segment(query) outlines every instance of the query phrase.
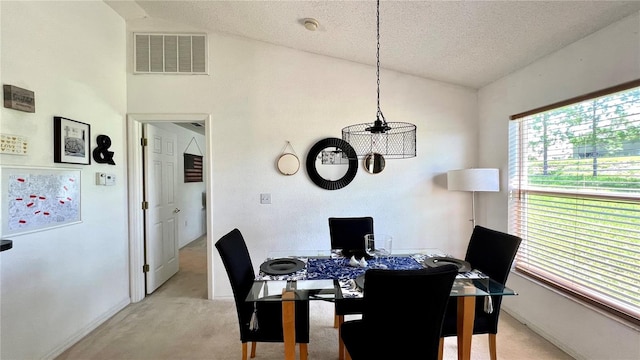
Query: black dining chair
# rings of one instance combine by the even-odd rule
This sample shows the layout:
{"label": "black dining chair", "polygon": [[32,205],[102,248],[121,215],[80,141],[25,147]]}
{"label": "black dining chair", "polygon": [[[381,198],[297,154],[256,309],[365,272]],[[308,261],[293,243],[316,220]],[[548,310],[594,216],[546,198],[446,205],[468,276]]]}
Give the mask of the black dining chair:
{"label": "black dining chair", "polygon": [[[473,230],[468,246],[465,258],[470,264],[472,269],[477,269],[499,283],[505,284],[511,269],[512,264],[522,239],[517,236],[476,225]],[[486,297],[476,297],[475,316],[473,331],[473,335],[488,334],[490,356],[491,360],[497,360],[496,343],[496,336],[498,329],[498,320],[501,306],[502,296],[491,296],[492,312],[485,311],[485,305]],[[450,299],[443,324],[440,344],[439,359],[441,360],[444,346],[443,337],[457,336],[457,299]]]}
{"label": "black dining chair", "polygon": [[[255,274],[251,259],[244,239],[239,229],[234,229],[219,239],[215,244],[227,272],[233,292],[239,322],[240,338],[242,345],[242,359],[247,360],[247,343],[252,342],[250,358],[255,358],[256,342],[284,342],[283,329],[282,302],[278,301],[249,302],[245,301],[255,279]],[[299,344],[300,358],[307,359],[307,346],[309,342],[309,300],[296,301],[295,308],[295,342]],[[253,314],[257,320],[257,329],[252,329],[251,323]]]}
{"label": "black dining chair", "polygon": [[[331,249],[341,249],[343,253],[347,258],[353,255],[359,258],[365,256],[364,245],[364,235],[374,233],[374,223],[372,217],[331,217],[328,219],[331,247]],[[362,298],[349,298],[347,299],[336,299],[335,302],[334,328],[338,329],[339,360],[344,360],[344,346],[340,337],[341,325],[344,321],[344,316],[349,315],[362,314]]]}
{"label": "black dining chair", "polygon": [[363,298],[363,313],[361,319],[345,321],[342,325],[341,335],[347,351],[347,358],[356,359],[437,359],[441,327],[451,290],[458,268],[454,265],[444,265],[439,267],[411,270],[395,270],[373,269],[366,271],[365,276]]}
{"label": "black dining chair", "polygon": [[341,249],[343,254],[347,257],[354,255],[358,257],[366,256],[364,242],[364,235],[374,233],[373,217],[330,217],[328,220],[331,249]]}

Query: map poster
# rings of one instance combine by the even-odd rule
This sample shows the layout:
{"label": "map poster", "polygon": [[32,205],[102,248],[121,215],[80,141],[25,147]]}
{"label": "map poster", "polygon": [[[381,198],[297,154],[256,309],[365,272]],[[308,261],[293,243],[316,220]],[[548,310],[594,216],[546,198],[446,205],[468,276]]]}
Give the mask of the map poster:
{"label": "map poster", "polygon": [[40,231],[52,228],[81,222],[81,170],[58,168],[40,168],[2,167],[1,172],[2,196],[2,236]]}

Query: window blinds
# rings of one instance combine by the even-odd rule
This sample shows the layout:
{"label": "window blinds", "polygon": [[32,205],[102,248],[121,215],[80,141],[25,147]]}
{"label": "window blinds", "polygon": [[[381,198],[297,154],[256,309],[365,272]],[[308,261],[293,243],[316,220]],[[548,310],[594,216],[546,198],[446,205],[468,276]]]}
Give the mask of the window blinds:
{"label": "window blinds", "polygon": [[602,91],[599,96],[583,98],[576,102],[566,102],[556,107],[546,107],[543,111],[517,116],[510,126],[509,145],[510,231],[524,239],[516,259],[516,269],[585,300],[598,305],[635,322],[640,319],[640,87],[613,92]]}

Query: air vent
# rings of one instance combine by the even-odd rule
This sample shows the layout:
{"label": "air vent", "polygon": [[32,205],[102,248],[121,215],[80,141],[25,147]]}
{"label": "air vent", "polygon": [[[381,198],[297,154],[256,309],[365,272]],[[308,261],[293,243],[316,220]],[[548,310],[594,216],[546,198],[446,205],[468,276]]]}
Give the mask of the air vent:
{"label": "air vent", "polygon": [[208,74],[207,65],[207,41],[206,34],[172,34],[150,33],[134,33],[134,74],[181,74],[185,75],[198,74]]}

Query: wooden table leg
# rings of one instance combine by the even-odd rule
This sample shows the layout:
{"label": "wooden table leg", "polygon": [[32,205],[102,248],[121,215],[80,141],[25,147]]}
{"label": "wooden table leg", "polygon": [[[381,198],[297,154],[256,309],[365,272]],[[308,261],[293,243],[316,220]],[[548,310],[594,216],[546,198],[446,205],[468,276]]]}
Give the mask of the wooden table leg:
{"label": "wooden table leg", "polygon": [[295,348],[296,344],[295,337],[295,292],[283,289],[282,294],[282,306],[284,345],[284,356],[285,360],[295,360]]}
{"label": "wooden table leg", "polygon": [[344,360],[345,358],[345,350],[344,343],[341,337],[341,327],[344,322],[344,315],[336,315],[338,332],[338,343],[339,355],[338,359],[340,360]]}
{"label": "wooden table leg", "polygon": [[475,296],[458,296],[457,313],[457,334],[458,360],[470,360],[472,338],[475,316],[475,306],[476,300]]}

